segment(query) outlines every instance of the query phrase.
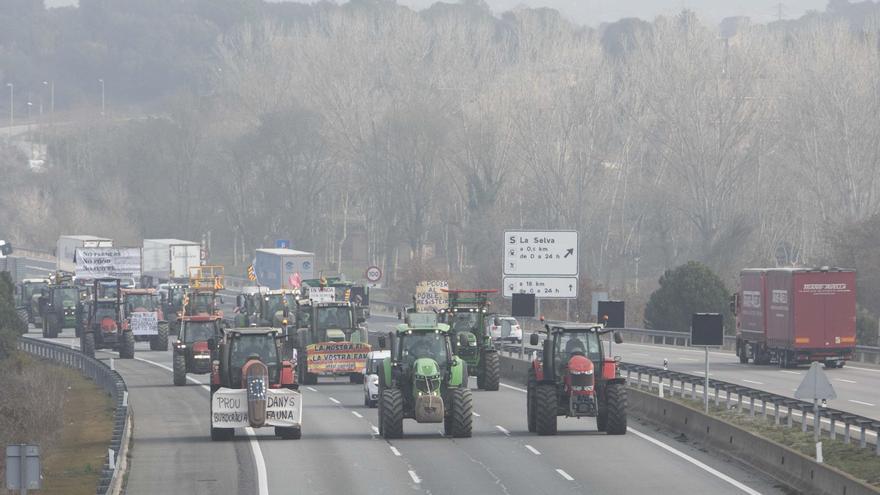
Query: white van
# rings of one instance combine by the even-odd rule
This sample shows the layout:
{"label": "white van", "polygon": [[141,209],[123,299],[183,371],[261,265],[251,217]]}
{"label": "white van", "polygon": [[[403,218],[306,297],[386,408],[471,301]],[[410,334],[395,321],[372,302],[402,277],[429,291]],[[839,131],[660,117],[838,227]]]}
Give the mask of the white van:
{"label": "white van", "polygon": [[377,351],[372,351],[367,355],[363,381],[364,397],[364,406],[373,408],[377,407],[378,401],[379,373],[381,369],[383,360],[392,356],[390,350],[381,350]]}

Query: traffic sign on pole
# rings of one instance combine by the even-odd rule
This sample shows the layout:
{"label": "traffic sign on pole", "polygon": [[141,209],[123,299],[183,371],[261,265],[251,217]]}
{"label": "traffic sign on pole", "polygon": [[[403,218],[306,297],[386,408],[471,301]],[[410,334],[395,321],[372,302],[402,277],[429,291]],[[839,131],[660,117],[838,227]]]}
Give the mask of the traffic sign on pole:
{"label": "traffic sign on pole", "polygon": [[505,231],[504,238],[504,251],[503,256],[504,262],[503,275],[578,276],[578,231],[527,231],[519,230],[517,231]]}
{"label": "traffic sign on pole", "polygon": [[382,270],[377,266],[371,266],[366,270],[365,275],[368,281],[373,282],[378,282],[382,277]]}
{"label": "traffic sign on pole", "polygon": [[577,297],[578,285],[578,281],[577,277],[551,277],[529,276],[505,276],[503,279],[503,297],[509,298],[518,293],[525,294],[535,294],[536,297],[544,299],[568,299]]}

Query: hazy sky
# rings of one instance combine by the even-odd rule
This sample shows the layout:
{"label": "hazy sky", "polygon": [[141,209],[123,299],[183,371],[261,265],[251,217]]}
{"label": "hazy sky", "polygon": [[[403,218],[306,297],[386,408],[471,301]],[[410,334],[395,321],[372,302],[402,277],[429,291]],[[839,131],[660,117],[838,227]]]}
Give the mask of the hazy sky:
{"label": "hazy sky", "polygon": [[[777,18],[781,3],[783,17],[789,19],[799,17],[809,10],[824,10],[828,0],[745,0],[486,0],[495,12],[502,12],[519,6],[540,7],[551,7],[562,12],[569,18],[578,23],[591,25],[618,20],[625,17],[638,17],[649,21],[658,15],[674,14],[685,8],[695,11],[700,17],[709,22],[716,23],[725,17],[734,16],[749,16],[756,22],[768,22]],[[435,0],[398,0],[398,3],[416,8],[423,8],[432,4]],[[45,0],[47,6],[76,5],[77,0]],[[446,0],[454,3],[455,0]]]}

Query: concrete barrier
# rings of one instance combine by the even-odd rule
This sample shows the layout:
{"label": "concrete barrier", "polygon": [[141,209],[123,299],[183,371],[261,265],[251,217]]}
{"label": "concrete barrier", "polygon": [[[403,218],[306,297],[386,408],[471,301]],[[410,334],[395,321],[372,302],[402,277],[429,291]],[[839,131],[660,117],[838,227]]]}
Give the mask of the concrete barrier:
{"label": "concrete barrier", "polygon": [[[711,417],[673,401],[629,387],[629,416],[659,424],[672,431],[711,447],[771,475],[780,481],[804,493],[827,495],[878,495],[879,490],[832,467],[817,463],[811,458],[789,448],[768,440],[720,419]],[[501,356],[502,379],[520,385],[526,385],[529,362],[514,358]]]}

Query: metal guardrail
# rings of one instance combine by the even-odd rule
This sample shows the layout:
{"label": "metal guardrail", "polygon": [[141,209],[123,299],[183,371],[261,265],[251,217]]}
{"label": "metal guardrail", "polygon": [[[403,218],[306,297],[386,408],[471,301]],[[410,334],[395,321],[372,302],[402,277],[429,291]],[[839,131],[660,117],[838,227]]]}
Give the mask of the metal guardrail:
{"label": "metal guardrail", "polygon": [[130,436],[131,427],[126,384],[120,374],[101,361],[87,356],[76,349],[54,343],[23,337],[18,339],[18,348],[30,354],[77,370],[85,377],[89,378],[111,395],[114,405],[113,429],[109,452],[101,473],[96,491],[96,495],[105,495],[120,493],[125,470],[119,467],[125,465],[125,444]]}
{"label": "metal guardrail", "polygon": [[[743,412],[743,402],[748,401],[748,413],[754,417],[758,406],[762,416],[768,416],[768,406],[772,406],[772,413],[778,426],[784,420],[787,427],[792,427],[794,421],[800,422],[802,431],[806,432],[812,420],[813,403],[732,383],[709,378],[709,385],[715,406],[722,405]],[[620,363],[620,369],[626,372],[627,381],[633,386],[643,388],[647,380],[647,390],[654,390],[663,387],[673,396],[677,393],[683,398],[695,399],[702,396],[705,378],[701,376],[671,371],[656,367],[626,363]],[[850,431],[854,428],[859,432],[858,439],[861,448],[869,448],[868,433],[872,431],[875,454],[880,456],[880,420],[866,417],[827,407],[820,407],[819,414],[821,427],[833,439],[842,434],[844,443],[849,444],[853,439]],[[686,385],[690,385],[690,391],[686,390]],[[721,397],[723,391],[725,396]]]}

